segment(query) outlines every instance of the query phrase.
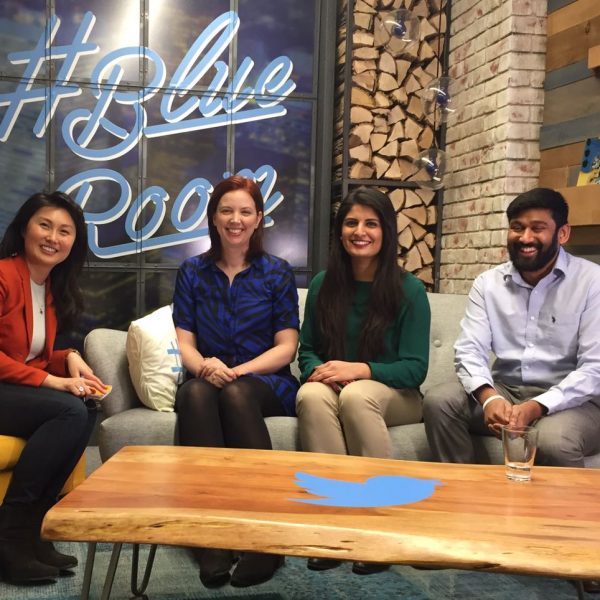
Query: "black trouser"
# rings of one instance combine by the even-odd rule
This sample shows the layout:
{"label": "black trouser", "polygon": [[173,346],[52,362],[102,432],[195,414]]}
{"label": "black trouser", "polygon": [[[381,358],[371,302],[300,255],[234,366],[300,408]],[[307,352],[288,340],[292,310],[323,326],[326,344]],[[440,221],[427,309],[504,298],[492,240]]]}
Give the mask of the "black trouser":
{"label": "black trouser", "polygon": [[203,379],[198,378],[190,379],[182,384],[177,391],[175,409],[178,414],[178,428],[180,445],[187,446],[222,447],[260,449],[272,449],[271,440],[263,417],[286,415],[282,404],[268,384],[252,376],[242,376],[220,389]]}
{"label": "black trouser", "polygon": [[96,409],[88,409],[81,399],[69,393],[46,388],[0,383],[0,434],[25,438],[27,442],[13,471],[13,475],[4,499],[4,504],[31,504],[41,501],[51,502],[55,500],[85,449],[96,420]]}

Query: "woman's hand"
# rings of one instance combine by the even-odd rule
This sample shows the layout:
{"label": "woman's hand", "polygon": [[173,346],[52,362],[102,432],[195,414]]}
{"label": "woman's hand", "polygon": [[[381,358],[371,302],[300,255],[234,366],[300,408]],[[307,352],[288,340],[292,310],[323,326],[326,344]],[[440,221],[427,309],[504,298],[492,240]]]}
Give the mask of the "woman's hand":
{"label": "woman's hand", "polygon": [[106,387],[104,383],[96,376],[91,368],[77,352],[71,352],[66,356],[67,371],[72,378],[86,379],[95,383],[91,386],[100,391],[105,391]]}
{"label": "woman's hand", "polygon": [[207,376],[204,377],[207,381],[216,387],[221,388],[232,381],[234,381],[238,377],[235,371],[225,366],[225,367],[221,369],[217,368],[211,373]]}
{"label": "woman's hand", "polygon": [[92,395],[94,389],[104,391],[106,386],[96,377],[90,378],[80,376],[76,377],[60,377],[49,374],[41,385],[49,388],[67,392],[79,397],[84,397],[88,395]]}
{"label": "woman's hand", "polygon": [[203,360],[198,370],[197,369],[196,377],[201,377],[209,380],[209,377],[214,373],[218,371],[232,371],[228,366],[219,359],[215,357],[210,357]]}
{"label": "woman's hand", "polygon": [[324,363],[316,367],[311,374],[307,381],[312,382],[321,382],[329,385],[335,383],[341,383],[345,384],[350,381],[361,379],[371,379],[371,370],[367,363],[332,360]]}

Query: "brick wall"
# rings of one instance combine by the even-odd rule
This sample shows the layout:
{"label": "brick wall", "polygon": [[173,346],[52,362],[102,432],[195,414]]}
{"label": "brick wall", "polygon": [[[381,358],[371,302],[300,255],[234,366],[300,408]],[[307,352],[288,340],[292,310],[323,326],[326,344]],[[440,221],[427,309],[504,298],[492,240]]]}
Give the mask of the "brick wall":
{"label": "brick wall", "polygon": [[460,91],[455,98],[456,114],[448,126],[446,144],[450,169],[444,194],[441,250],[440,292],[466,293],[479,273],[505,260],[505,208],[515,195],[537,185],[539,170],[539,132],[542,121],[544,93],[547,0],[452,0],[452,11],[449,74],[458,81]]}

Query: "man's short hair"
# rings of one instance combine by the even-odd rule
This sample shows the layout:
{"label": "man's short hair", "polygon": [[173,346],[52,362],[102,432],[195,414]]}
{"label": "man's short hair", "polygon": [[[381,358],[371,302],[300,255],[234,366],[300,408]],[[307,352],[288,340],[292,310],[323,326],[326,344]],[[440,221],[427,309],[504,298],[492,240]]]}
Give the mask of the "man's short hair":
{"label": "man's short hair", "polygon": [[557,228],[558,229],[568,222],[568,205],[561,193],[549,188],[535,188],[517,196],[508,206],[506,212],[509,222],[526,210],[533,209],[545,209],[550,211]]}

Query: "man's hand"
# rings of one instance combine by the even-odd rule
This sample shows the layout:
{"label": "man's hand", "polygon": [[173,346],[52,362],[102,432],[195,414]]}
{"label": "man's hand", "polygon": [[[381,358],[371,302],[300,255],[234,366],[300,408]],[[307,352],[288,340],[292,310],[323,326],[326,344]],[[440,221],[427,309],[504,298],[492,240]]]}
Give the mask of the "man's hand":
{"label": "man's hand", "polygon": [[522,427],[530,425],[534,421],[542,417],[544,413],[541,404],[534,400],[528,400],[520,404],[513,406],[509,421],[508,426],[514,428]]}
{"label": "man's hand", "polygon": [[488,402],[484,412],[484,422],[496,437],[500,437],[502,427],[509,424],[513,408],[513,405],[507,400],[501,397]]}

